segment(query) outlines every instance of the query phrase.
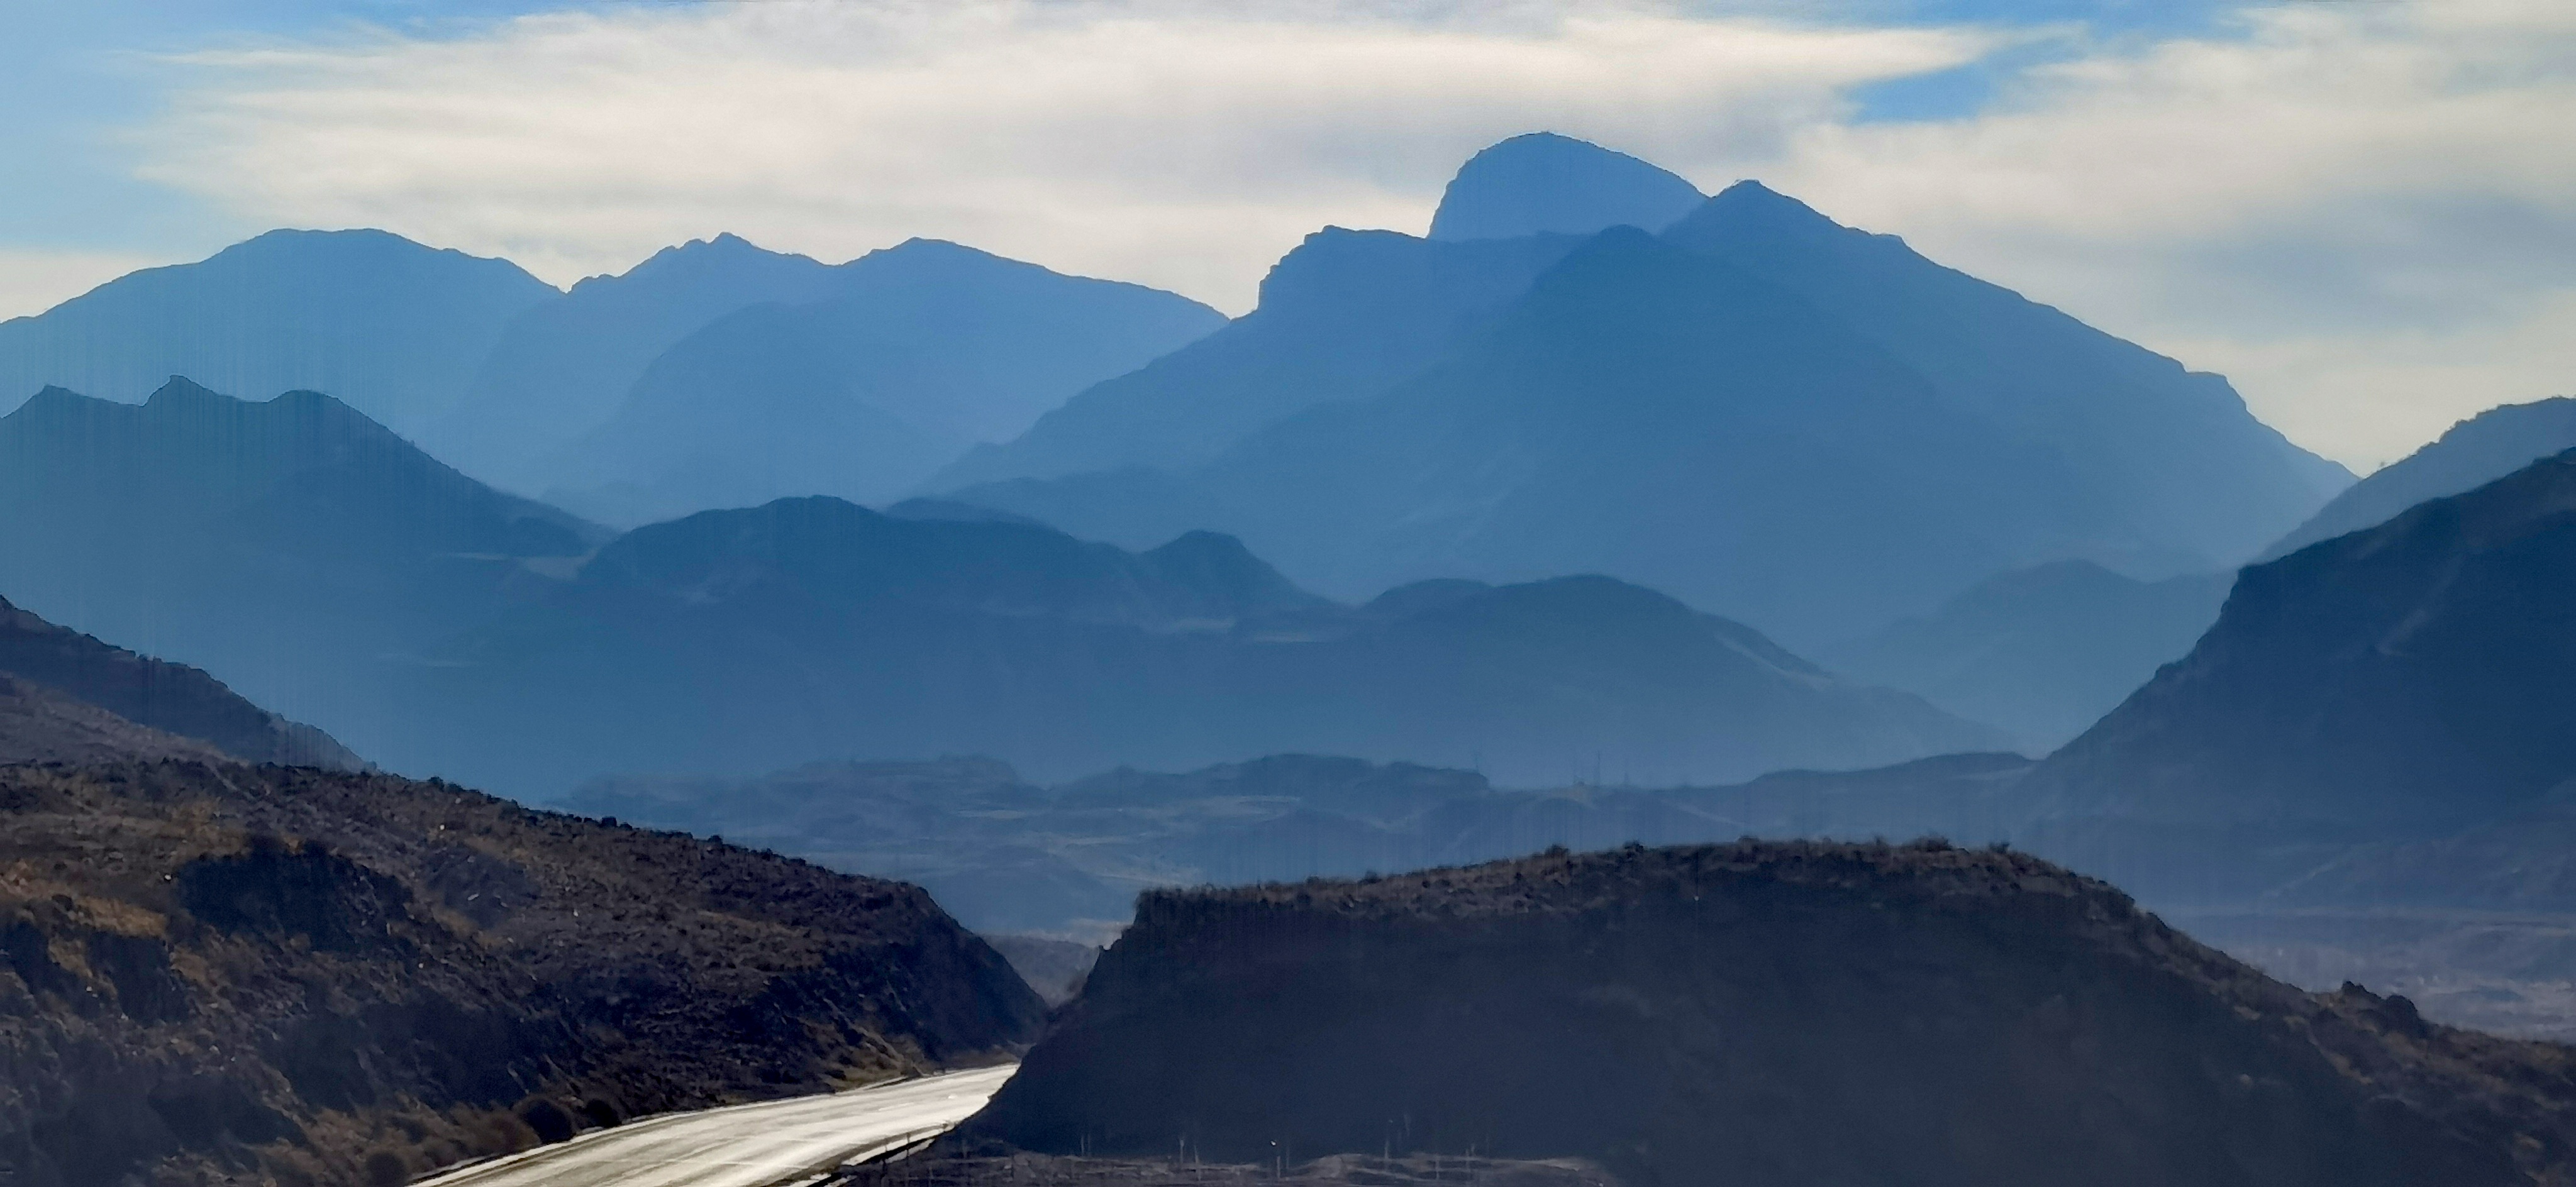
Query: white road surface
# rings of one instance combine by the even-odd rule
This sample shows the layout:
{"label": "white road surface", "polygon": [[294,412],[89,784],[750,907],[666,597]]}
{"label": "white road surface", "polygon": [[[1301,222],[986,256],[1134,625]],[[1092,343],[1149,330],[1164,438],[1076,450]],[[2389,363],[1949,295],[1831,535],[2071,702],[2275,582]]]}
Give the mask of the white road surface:
{"label": "white road surface", "polygon": [[950,1129],[980,1109],[1017,1068],[1013,1065],[939,1075],[852,1091],[644,1119],[508,1158],[468,1167],[419,1182],[416,1187],[766,1187],[806,1178],[841,1162],[900,1149]]}

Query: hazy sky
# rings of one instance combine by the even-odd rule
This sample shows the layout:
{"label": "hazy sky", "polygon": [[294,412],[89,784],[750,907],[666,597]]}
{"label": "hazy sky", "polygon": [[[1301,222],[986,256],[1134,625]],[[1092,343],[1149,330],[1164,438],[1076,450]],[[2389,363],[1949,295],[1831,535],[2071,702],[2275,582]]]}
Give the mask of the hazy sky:
{"label": "hazy sky", "polygon": [[192,258],[271,226],[379,226],[437,245],[510,256],[555,283],[626,267],[661,245],[730,229],[768,246],[837,260],[917,234],[949,238],[1067,270],[1163,285],[1240,312],[1270,261],[1325,223],[1421,231],[1450,170],[1483,143],[1535,128],[1582,136],[1653,159],[1711,189],[1756,176],[1851,224],[1902,235],[1928,253],[2238,382],[2257,412],[2304,444],[2367,470],[2491,404],[2576,391],[2576,5],[2563,0],[2304,0],[2260,5],[2116,0],[1744,0],[1734,3],[1401,3],[1394,0],[740,0],[722,3],[495,0],[95,0],[0,6],[0,154],[0,315],[31,312],[132,267]]}

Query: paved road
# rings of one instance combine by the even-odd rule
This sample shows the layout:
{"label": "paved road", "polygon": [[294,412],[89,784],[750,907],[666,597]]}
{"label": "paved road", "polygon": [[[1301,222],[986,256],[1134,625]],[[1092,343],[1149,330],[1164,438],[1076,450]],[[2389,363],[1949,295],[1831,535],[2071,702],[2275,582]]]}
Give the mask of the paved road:
{"label": "paved road", "polygon": [[645,1119],[510,1158],[463,1169],[423,1181],[418,1187],[764,1187],[797,1180],[841,1161],[901,1147],[954,1126],[978,1110],[1016,1069],[1015,1065],[940,1075],[862,1090]]}

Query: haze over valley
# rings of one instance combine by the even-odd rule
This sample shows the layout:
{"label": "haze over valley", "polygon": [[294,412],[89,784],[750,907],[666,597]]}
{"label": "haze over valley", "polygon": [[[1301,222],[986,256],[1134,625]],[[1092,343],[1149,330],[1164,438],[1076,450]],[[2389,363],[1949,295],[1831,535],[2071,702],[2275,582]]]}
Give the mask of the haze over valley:
{"label": "haze over valley", "polygon": [[[2146,315],[2187,255],[2133,267],[2137,303],[1943,227],[1919,135],[2037,131],[2066,95],[2154,58],[2201,80],[2213,45],[2259,56],[2365,18],[2301,8],[2033,18],[2026,4],[1860,20],[1718,13],[1280,15],[970,4],[967,16],[803,4],[668,14],[496,2],[438,18],[367,11],[372,51],[279,39],[194,56],[204,161],[293,125],[337,146],[267,155],[276,185],[388,216],[258,233],[194,261],[141,267],[0,327],[0,1184],[34,1186],[1253,1187],[1671,1187],[1683,1184],[2548,1185],[2576,1173],[2576,395],[2445,388],[2406,413],[2278,399],[2290,331],[2252,317],[2233,351]],[[1372,52],[1420,68],[1350,192],[1413,194],[1406,217],[1327,221],[1274,119],[1297,98],[1323,138],[1342,102],[1272,70],[1301,53],[1319,78],[1375,78]],[[989,119],[1059,104],[1100,128],[962,139],[1026,175],[963,173],[937,202],[877,138],[955,117],[952,83]],[[2314,243],[2192,242],[2235,266],[2380,278],[2298,312],[2319,324],[2403,288],[2324,235],[2351,211],[2319,204]],[[1166,47],[1164,86],[1214,104],[1224,63],[1272,90],[1252,107],[1093,103],[1144,40]],[[625,115],[660,121],[674,173],[643,183],[538,130],[576,110],[608,153]],[[1776,129],[1708,122],[1706,47],[1732,64]],[[2454,323],[2351,317],[2300,341],[2463,342]],[[686,198],[710,223],[568,285],[567,261],[665,237],[653,204]],[[476,88],[429,100],[504,48],[526,129],[493,124]],[[1272,168],[1250,167],[1174,130],[1173,111],[1273,137]],[[589,72],[658,79],[707,109],[697,122],[648,92],[561,107]],[[427,219],[376,133],[460,171]],[[2406,0],[2370,36],[2415,49],[2486,36],[2427,18]],[[1630,114],[1494,92],[1452,110],[1461,78],[1548,94],[1579,79]],[[2029,236],[2074,235],[2045,211],[2090,183],[2027,176]],[[749,123],[719,113],[801,70],[816,88]],[[182,184],[263,210],[231,164]],[[1092,35],[1089,83],[1058,78],[1063,37]],[[2383,223],[2447,244],[2431,200]],[[1191,280],[1258,258],[1258,291]],[[2241,390],[2204,356],[2270,359]],[[2458,287],[2411,255],[2412,300]],[[413,114],[395,131],[352,133],[372,105]],[[1137,230],[1114,243],[1097,219],[1115,194]],[[1700,140],[1624,122],[1655,104]],[[800,137],[845,120],[846,161]],[[525,176],[467,185],[488,150]],[[670,66],[667,31],[717,32]],[[1829,57],[1864,81],[1795,82]],[[283,89],[227,92],[255,62]],[[2255,299],[2202,276],[2212,309]],[[599,187],[548,206],[559,173]]]}

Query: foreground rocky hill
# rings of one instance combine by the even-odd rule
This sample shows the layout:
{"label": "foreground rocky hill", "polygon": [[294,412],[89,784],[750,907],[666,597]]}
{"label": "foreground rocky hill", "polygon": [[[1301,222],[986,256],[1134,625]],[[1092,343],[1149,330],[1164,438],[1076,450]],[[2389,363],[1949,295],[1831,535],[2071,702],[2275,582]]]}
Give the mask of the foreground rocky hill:
{"label": "foreground rocky hill", "polygon": [[1629,1182],[1759,1184],[2497,1184],[2565,1181],[2576,1146],[2576,1052],[2428,1025],[2406,1000],[2357,989],[2310,996],[2175,933],[2113,888],[2014,852],[1919,845],[1747,844],[1541,857],[1387,878],[1147,895],[1127,932],[967,1137],[1043,1152],[1139,1156],[1182,1149],[1230,1163],[1388,1149],[1596,1159]]}
{"label": "foreground rocky hill", "polygon": [[309,1184],[395,1181],[436,1164],[517,1148],[632,1115],[845,1086],[996,1055],[1033,1037],[1043,1006],[1003,961],[911,886],[860,878],[711,841],[538,812],[446,784],[312,770],[174,761],[90,767],[0,767],[0,1181],[35,1187],[151,1181]]}

